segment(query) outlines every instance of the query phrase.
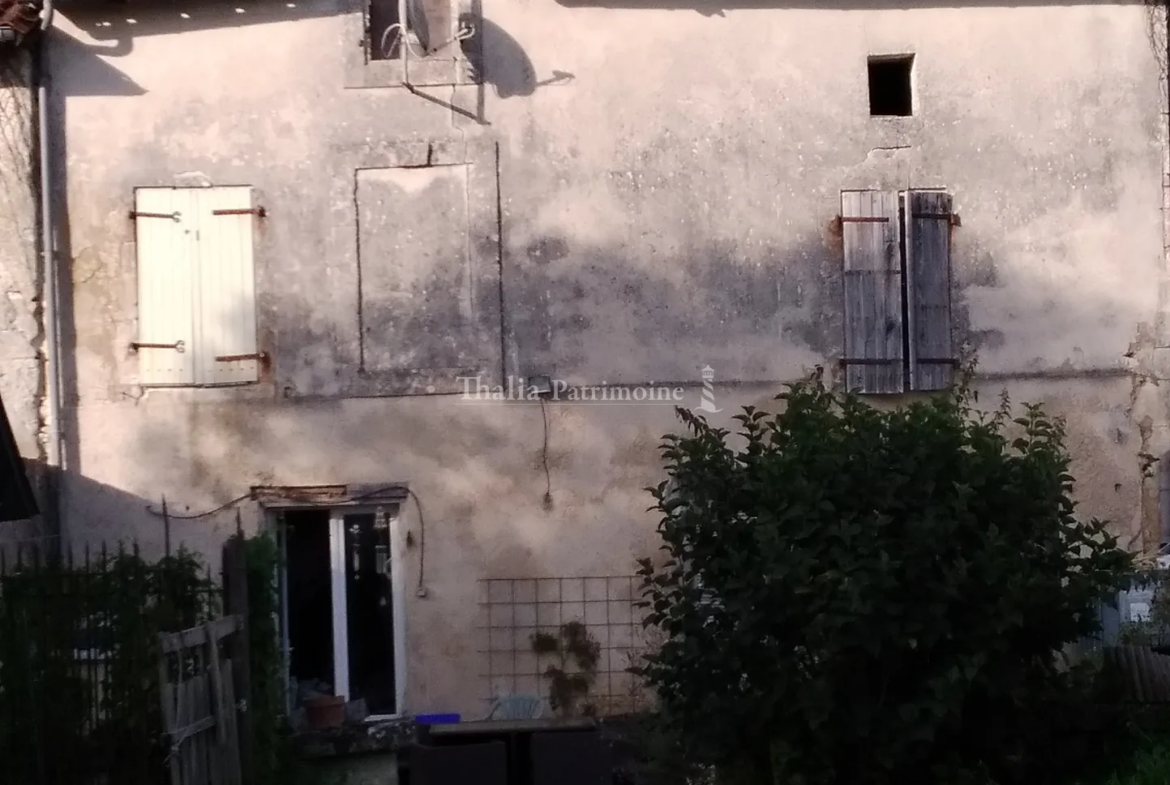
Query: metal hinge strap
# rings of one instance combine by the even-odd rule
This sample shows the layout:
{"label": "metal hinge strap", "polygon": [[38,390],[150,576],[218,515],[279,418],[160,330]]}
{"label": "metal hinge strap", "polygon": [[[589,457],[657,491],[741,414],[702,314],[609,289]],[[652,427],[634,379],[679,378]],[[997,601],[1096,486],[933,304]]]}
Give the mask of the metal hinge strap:
{"label": "metal hinge strap", "polygon": [[170,214],[130,211],[129,213],[129,217],[132,221],[138,218],[154,218],[169,219],[178,222],[181,218],[181,213],[177,211]]}
{"label": "metal hinge strap", "polygon": [[888,222],[890,217],[864,217],[844,216],[839,219],[845,223],[871,223]]}
{"label": "metal hinge strap", "polygon": [[214,357],[217,362],[228,362],[250,360],[265,360],[269,357],[266,352],[218,356]]}
{"label": "metal hinge strap", "polygon": [[918,219],[926,219],[945,220],[953,226],[959,226],[961,225],[958,213],[912,213],[912,217]]}
{"label": "metal hinge strap", "polygon": [[266,211],[264,207],[257,207],[255,208],[237,208],[213,210],[211,214],[217,216],[236,215],[255,215],[261,218],[266,217]]}
{"label": "metal hinge strap", "polygon": [[879,359],[871,358],[841,358],[838,362],[841,366],[852,365],[877,366],[895,364],[902,364],[902,358]]}
{"label": "metal hinge strap", "polygon": [[180,340],[170,344],[158,343],[132,342],[130,345],[131,349],[136,352],[140,349],[146,348],[167,349],[171,349],[181,353],[185,352],[185,342]]}

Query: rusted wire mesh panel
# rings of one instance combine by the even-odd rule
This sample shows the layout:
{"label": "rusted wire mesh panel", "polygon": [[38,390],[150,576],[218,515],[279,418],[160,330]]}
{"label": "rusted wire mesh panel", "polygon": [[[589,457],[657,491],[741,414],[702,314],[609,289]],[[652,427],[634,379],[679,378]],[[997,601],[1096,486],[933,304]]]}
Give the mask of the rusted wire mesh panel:
{"label": "rusted wire mesh panel", "polygon": [[[643,611],[636,607],[640,582],[637,576],[591,576],[583,577],[497,578],[481,580],[481,677],[486,707],[501,696],[512,694],[541,695],[555,704],[557,713],[612,715],[635,711],[648,705],[649,697],[638,679],[629,672],[649,645],[642,627]],[[570,679],[580,674],[589,683],[571,708],[553,697],[558,670]],[[596,649],[596,665],[582,670],[568,640],[582,632]]]}

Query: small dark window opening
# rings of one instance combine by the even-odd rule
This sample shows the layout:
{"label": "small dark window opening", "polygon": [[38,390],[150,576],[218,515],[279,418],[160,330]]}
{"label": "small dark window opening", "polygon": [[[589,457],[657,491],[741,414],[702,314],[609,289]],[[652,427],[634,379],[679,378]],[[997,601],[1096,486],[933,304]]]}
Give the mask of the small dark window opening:
{"label": "small dark window opening", "polygon": [[401,56],[405,30],[400,18],[399,0],[370,0],[368,9],[369,39],[369,60],[398,60]]}
{"label": "small dark window opening", "polygon": [[868,75],[870,110],[871,116],[912,116],[912,89],[911,80],[913,61],[913,55],[890,57],[871,57],[868,62]]}

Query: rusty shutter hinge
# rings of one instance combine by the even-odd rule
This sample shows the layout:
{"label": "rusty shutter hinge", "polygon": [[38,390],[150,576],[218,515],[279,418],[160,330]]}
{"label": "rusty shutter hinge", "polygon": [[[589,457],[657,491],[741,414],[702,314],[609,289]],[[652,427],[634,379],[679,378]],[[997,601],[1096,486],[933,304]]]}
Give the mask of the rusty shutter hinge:
{"label": "rusty shutter hinge", "polygon": [[883,216],[868,217],[860,216],[840,216],[839,219],[842,223],[870,223],[889,222],[889,217]]}
{"label": "rusty shutter hinge", "polygon": [[912,218],[943,220],[947,221],[951,226],[957,227],[961,226],[960,216],[956,213],[913,213]]}
{"label": "rusty shutter hinge", "polygon": [[131,220],[135,220],[138,218],[154,218],[169,219],[179,223],[181,217],[181,213],[177,211],[170,214],[130,211],[128,215]]}
{"label": "rusty shutter hinge", "polygon": [[269,355],[262,351],[257,353],[253,353],[233,355],[216,356],[215,359],[218,362],[229,362],[249,360],[267,361]]}
{"label": "rusty shutter hinge", "polygon": [[842,358],[838,360],[838,364],[842,366],[856,365],[865,366],[879,366],[893,364],[902,364],[902,358],[879,359],[873,358]]}
{"label": "rusty shutter hinge", "polygon": [[171,349],[181,353],[185,353],[185,342],[180,340],[170,344],[135,342],[131,342],[130,347],[132,351],[136,352],[141,349],[146,348]]}
{"label": "rusty shutter hinge", "polygon": [[263,206],[254,208],[234,208],[213,210],[211,214],[217,216],[234,215],[256,215],[257,217],[266,218],[266,210]]}

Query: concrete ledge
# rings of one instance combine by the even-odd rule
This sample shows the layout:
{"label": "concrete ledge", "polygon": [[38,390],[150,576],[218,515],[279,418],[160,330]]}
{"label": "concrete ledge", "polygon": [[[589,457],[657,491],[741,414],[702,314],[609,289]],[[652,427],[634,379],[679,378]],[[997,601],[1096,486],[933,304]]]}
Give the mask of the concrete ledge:
{"label": "concrete ledge", "polygon": [[396,772],[397,753],[414,742],[416,737],[416,725],[412,719],[392,719],[387,721],[350,723],[337,728],[298,731],[293,738],[293,745],[299,757],[304,760],[318,760],[384,753],[394,753],[379,757],[390,759]]}

